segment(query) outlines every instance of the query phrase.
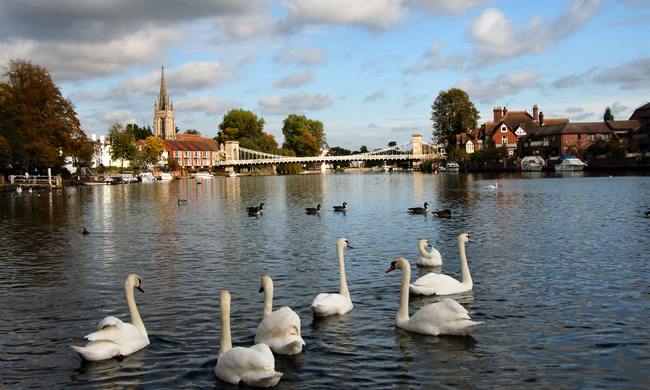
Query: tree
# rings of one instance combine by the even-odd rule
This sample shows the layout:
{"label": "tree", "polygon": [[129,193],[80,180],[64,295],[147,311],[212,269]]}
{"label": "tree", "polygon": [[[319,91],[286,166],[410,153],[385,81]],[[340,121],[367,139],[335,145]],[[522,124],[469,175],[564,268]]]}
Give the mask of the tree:
{"label": "tree", "polygon": [[136,124],[126,124],[126,131],[131,134],[135,141],[141,140],[145,140],[148,136],[154,136],[150,126],[148,125],[145,127],[140,127]]}
{"label": "tree", "polygon": [[127,131],[121,123],[115,123],[110,127],[108,137],[108,142],[110,146],[110,155],[113,160],[122,159],[122,169],[124,166],[124,160],[133,161],[136,159],[138,151],[131,133]]}
{"label": "tree", "polygon": [[[352,154],[353,153],[349,150],[339,147],[333,147],[329,149],[329,155],[332,156],[348,156]],[[337,165],[341,167],[346,168],[350,166],[350,162],[348,161],[340,161],[335,163]]]}
{"label": "tree", "polygon": [[284,120],[282,132],[285,138],[283,145],[284,149],[294,150],[298,157],[316,156],[320,155],[321,151],[326,145],[323,125],[321,121],[308,119],[304,115],[302,116],[291,114]]}
{"label": "tree", "polygon": [[73,160],[77,167],[92,167],[94,158],[98,147],[97,142],[90,140],[83,145],[79,150],[74,153]]}
{"label": "tree", "polygon": [[8,141],[1,135],[0,136],[0,168],[2,168],[10,164],[11,162],[11,147]]}
{"label": "tree", "polygon": [[219,134],[213,139],[218,143],[224,143],[227,141],[238,141],[242,147],[263,152],[272,153],[276,151],[278,145],[274,137],[264,132],[263,130],[265,123],[264,118],[259,118],[249,110],[233,109],[224,115],[223,119],[219,126]]}
{"label": "tree", "polygon": [[198,136],[202,135],[201,134],[198,130],[192,129],[188,129],[183,133],[186,134],[200,135]]}
{"label": "tree", "polygon": [[611,112],[611,108],[608,106],[605,111],[604,116],[604,121],[613,121],[614,119],[614,117]]}
{"label": "tree", "polygon": [[469,128],[475,128],[480,117],[478,111],[470,100],[468,95],[464,90],[453,88],[447,91],[441,91],[431,107],[432,108],[431,119],[433,122],[433,139],[439,143],[446,143],[450,145],[456,145],[456,135],[466,131]]}
{"label": "tree", "polygon": [[170,172],[171,171],[177,171],[181,169],[180,165],[176,159],[171,156],[169,156],[167,162],[167,166]]}
{"label": "tree", "polygon": [[390,141],[387,146],[390,147],[392,147],[397,146],[397,142],[395,141]]}
{"label": "tree", "polygon": [[4,70],[3,76],[8,78],[8,82],[0,84],[0,134],[9,145],[11,152],[8,157],[13,168],[35,168],[58,167],[64,165],[66,156],[71,156],[83,146],[87,138],[85,134],[80,128],[80,124],[72,102],[62,96],[59,88],[53,83],[50,73],[44,68],[23,60],[11,60]]}
{"label": "tree", "polygon": [[164,150],[163,140],[154,136],[150,136],[146,138],[143,152],[143,160],[146,164],[153,165],[158,163]]}

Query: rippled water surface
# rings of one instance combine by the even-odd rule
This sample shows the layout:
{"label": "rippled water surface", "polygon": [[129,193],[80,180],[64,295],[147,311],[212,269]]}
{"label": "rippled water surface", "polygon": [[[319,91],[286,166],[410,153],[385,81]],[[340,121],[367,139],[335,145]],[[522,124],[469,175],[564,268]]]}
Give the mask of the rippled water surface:
{"label": "rippled water surface", "polygon": [[[559,389],[596,388],[643,388],[650,372],[650,263],[650,220],[642,216],[650,207],[650,176],[588,177],[582,173],[553,178],[544,174],[500,174],[498,191],[482,188],[497,176],[456,174],[428,175],[417,173],[362,173],[265,177],[216,178],[199,185],[191,180],[71,189],[60,194],[0,194],[0,374],[7,389],[20,388],[153,388],[187,389],[238,388],[217,380],[214,373],[219,347],[219,291],[226,289],[232,294],[232,337],[234,346],[252,346],[264,299],[258,292],[261,275],[271,275],[275,286],[274,308],[289,305],[300,315],[306,350],[298,356],[276,357],[276,369],[285,373],[277,388],[288,389],[545,387]],[[413,279],[433,270],[461,278],[456,237],[466,231],[477,243],[467,245],[468,262],[475,284],[472,292],[452,297],[466,307],[474,320],[484,322],[468,337],[437,337],[413,334],[394,327],[399,298],[400,272],[385,273],[394,257],[405,257],[411,261]],[[107,314],[129,320],[123,293],[125,277],[132,272],[140,275],[146,293],[136,292],[136,300],[152,345],[124,359],[83,365],[69,345],[85,345],[84,339]],[[339,290],[335,242],[345,236],[355,248],[345,251],[347,278],[355,309],[349,314],[314,321],[308,306],[318,293]],[[444,266],[432,269],[416,268],[417,244],[424,237],[442,253]],[[430,209],[452,209],[452,219],[407,214],[406,210],[427,201]],[[247,216],[245,207],[264,202],[265,214],[259,218]],[[437,298],[411,298],[411,312]],[[323,204],[322,215],[306,215],[303,208]],[[348,202],[348,213],[333,213],[332,206]],[[188,205],[177,206],[177,198],[188,199]],[[84,227],[92,233],[86,237],[80,234]]]}

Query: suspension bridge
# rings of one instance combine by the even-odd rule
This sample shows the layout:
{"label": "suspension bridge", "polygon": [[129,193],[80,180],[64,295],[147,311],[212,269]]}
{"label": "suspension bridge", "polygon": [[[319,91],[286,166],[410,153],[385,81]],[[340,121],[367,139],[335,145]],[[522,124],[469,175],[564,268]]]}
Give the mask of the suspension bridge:
{"label": "suspension bridge", "polygon": [[276,155],[260,152],[240,147],[238,141],[227,141],[225,147],[224,159],[216,163],[214,167],[226,167],[250,165],[262,165],[296,163],[302,163],[300,164],[323,162],[328,163],[348,161],[420,161],[426,158],[435,157],[439,156],[437,145],[422,141],[422,135],[413,133],[412,140],[393,146],[371,152],[340,156],[325,155],[310,157],[296,157]]}

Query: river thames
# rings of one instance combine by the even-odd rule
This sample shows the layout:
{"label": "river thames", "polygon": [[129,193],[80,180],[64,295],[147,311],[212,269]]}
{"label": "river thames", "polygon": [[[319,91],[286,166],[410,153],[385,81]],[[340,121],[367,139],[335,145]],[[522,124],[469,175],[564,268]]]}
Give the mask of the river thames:
{"label": "river thames", "polygon": [[[236,389],[213,375],[219,351],[219,291],[230,290],[233,346],[251,346],[262,315],[263,295],[258,293],[262,275],[274,278],[274,309],[289,305],[301,317],[306,350],[296,356],[276,356],[276,370],[284,373],[278,389],[410,389],[543,388],[566,389],[601,388],[646,388],[650,367],[650,219],[643,215],[650,207],[650,176],[530,173],[476,174],[429,174],[409,173],[357,173],[221,178],[201,181],[185,180],[110,186],[67,188],[61,193],[0,193],[0,375],[7,389],[43,388]],[[433,271],[461,278],[457,236],[467,232],[476,243],[467,243],[466,253],[475,288],[471,292],[453,296],[480,325],[469,337],[429,336],[407,332],[395,327],[401,272],[384,273],[396,257],[405,257],[411,263],[412,279]],[[127,358],[84,364],[70,347],[86,345],[83,336],[95,330],[99,321],[110,314],[130,323],[124,296],[124,281],[131,272],[139,274],[145,293],[135,292],[136,302],[152,344]],[[319,292],[338,292],[336,240],[345,236],[354,248],[345,250],[346,275],[354,309],[348,314],[314,320],[308,305]],[[442,267],[417,268],[418,240],[427,239],[442,254]],[[451,209],[451,219],[407,214],[407,209],[428,202],[429,210]],[[436,301],[438,297],[411,297],[410,312]],[[264,202],[264,215],[249,218],[245,208]],[[304,208],[322,204],[321,215],[306,215]],[[334,213],[332,206],[347,202],[347,213]],[[499,179],[498,191],[483,188]],[[187,205],[177,205],[178,198],[187,199]]]}

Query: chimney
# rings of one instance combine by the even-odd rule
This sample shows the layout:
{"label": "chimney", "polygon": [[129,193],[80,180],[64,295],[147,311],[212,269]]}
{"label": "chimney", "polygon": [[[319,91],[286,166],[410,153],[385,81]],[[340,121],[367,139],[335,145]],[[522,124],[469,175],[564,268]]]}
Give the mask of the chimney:
{"label": "chimney", "polygon": [[542,124],[543,126],[544,116],[543,112],[540,112],[539,115],[539,123],[540,127]]}
{"label": "chimney", "polygon": [[493,109],[494,117],[494,123],[498,123],[501,120],[502,116],[502,109],[501,107],[497,107]]}
{"label": "chimney", "polygon": [[535,105],[533,107],[533,120],[537,119],[538,117],[538,107],[539,106]]}
{"label": "chimney", "polygon": [[507,113],[508,112],[507,107],[504,106],[503,111],[503,117],[505,117]]}

